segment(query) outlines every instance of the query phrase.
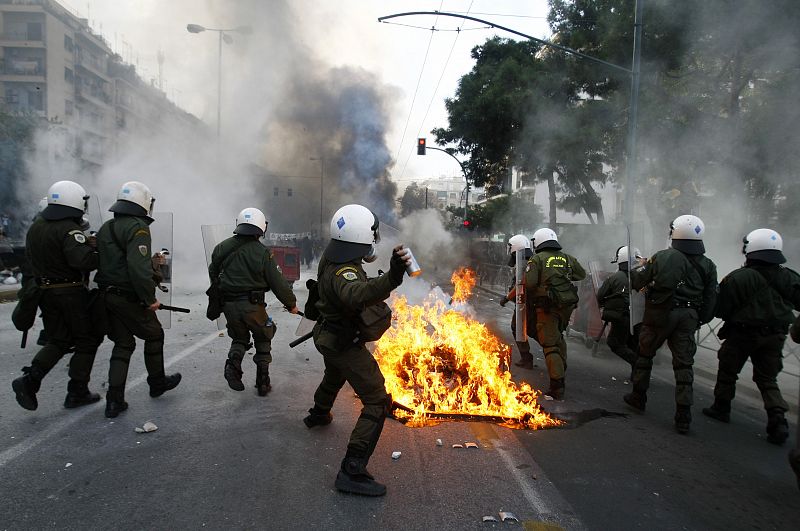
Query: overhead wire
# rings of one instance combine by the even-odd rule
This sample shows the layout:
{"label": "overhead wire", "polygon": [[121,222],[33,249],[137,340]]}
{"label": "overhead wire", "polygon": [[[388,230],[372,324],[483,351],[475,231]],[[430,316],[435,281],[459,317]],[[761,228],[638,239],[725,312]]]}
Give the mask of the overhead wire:
{"label": "overhead wire", "polygon": [[[461,29],[466,21],[463,21],[460,28],[454,39],[438,80],[428,105],[424,116],[420,124],[417,134],[418,138],[421,133],[430,110],[438,92],[440,85],[445,74],[460,34]],[[402,179],[410,159],[413,154],[413,150],[411,150],[404,164],[399,178]],[[469,13],[474,2],[474,0],[472,0],[466,13]]]}
{"label": "overhead wire", "polygon": [[[438,20],[438,15],[434,22],[434,26],[431,29],[431,34],[427,46],[425,54],[418,78],[407,118],[396,154],[395,161],[399,158],[407,130],[411,117],[419,88],[426,64],[434,33],[433,28],[435,28],[435,24]],[[439,10],[441,10],[444,0],[441,0]]]}

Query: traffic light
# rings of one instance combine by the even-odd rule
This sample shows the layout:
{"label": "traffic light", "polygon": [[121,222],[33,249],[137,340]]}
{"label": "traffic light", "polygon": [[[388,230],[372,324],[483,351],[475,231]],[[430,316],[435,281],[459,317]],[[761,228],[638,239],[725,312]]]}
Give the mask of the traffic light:
{"label": "traffic light", "polygon": [[419,155],[425,155],[426,153],[426,138],[418,138],[417,153]]}
{"label": "traffic light", "polygon": [[473,228],[471,221],[467,219],[464,219],[462,223],[464,229],[467,230],[472,230]]}

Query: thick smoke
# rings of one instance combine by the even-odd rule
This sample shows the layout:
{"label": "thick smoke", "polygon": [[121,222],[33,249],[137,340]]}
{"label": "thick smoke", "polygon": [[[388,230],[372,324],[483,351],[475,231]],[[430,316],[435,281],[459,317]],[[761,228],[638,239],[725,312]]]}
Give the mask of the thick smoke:
{"label": "thick smoke", "polygon": [[[253,26],[250,35],[233,33],[233,44],[223,44],[222,138],[215,136],[216,105],[203,116],[207,124],[173,120],[169,114],[144,130],[130,131],[125,140],[109,148],[104,165],[98,171],[78,165],[74,160],[49,156],[62,142],[50,129],[37,135],[35,153],[28,162],[33,177],[18,193],[21,201],[34,206],[52,182],[62,179],[74,179],[99,198],[105,220],[111,215],[107,211],[123,181],[138,180],[149,185],[157,199],[155,210],[174,212],[174,267],[177,286],[200,287],[207,281],[200,229],[203,224],[232,224],[238,211],[251,205],[263,209],[269,221],[269,232],[305,232],[318,230],[323,219],[322,237],[327,236],[327,222],[335,209],[348,202],[363,203],[391,223],[396,190],[387,173],[392,161],[385,143],[393,91],[369,72],[345,66],[332,67],[318,60],[313,49],[306,45],[304,29],[292,11],[303,5],[245,0],[234,3],[213,2],[198,10],[192,1],[169,6],[175,20],[214,21],[214,27]],[[198,86],[216,86],[218,72],[213,68],[197,81]],[[324,169],[324,202],[320,209],[320,181]],[[208,34],[191,38],[213,38]]]}

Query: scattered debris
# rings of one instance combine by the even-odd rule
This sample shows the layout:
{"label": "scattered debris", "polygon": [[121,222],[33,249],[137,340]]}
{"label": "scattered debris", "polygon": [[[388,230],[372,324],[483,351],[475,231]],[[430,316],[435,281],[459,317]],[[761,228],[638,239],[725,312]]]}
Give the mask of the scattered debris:
{"label": "scattered debris", "polygon": [[72,463],[71,462],[67,462],[65,466],[65,468],[68,468],[72,466]]}
{"label": "scattered debris", "polygon": [[491,515],[486,515],[488,516],[483,516],[482,519],[483,522],[496,522],[498,521],[497,518]]}
{"label": "scattered debris", "polygon": [[479,448],[477,444],[473,442],[466,442],[464,445],[465,448],[473,448],[477,449]]}
{"label": "scattered debris", "polygon": [[612,376],[611,379],[614,381],[618,380],[615,378],[617,377]]}
{"label": "scattered debris", "polygon": [[653,493],[655,496],[659,496],[661,495],[657,492],[653,492]]}
{"label": "scattered debris", "polygon": [[502,522],[511,521],[520,522],[517,518],[513,513],[500,511],[499,514],[500,517]]}
{"label": "scattered debris", "polygon": [[443,442],[442,439],[436,439],[436,446],[443,446]]}
{"label": "scattered debris", "polygon": [[460,444],[457,443],[452,445],[452,448],[463,448],[465,447],[461,444]]}
{"label": "scattered debris", "polygon": [[544,396],[543,394],[543,398],[548,401],[552,401],[553,399],[553,397],[545,394]]}
{"label": "scattered debris", "polygon": [[394,451],[393,453],[392,451],[391,458],[394,460],[398,460],[400,457],[402,453],[403,452],[398,451]]}
{"label": "scattered debris", "polygon": [[149,433],[157,430],[158,428],[153,422],[149,421],[146,421],[142,427],[136,427],[135,430],[136,433]]}
{"label": "scattered debris", "polygon": [[224,337],[224,332],[220,332],[218,335],[218,337]]}

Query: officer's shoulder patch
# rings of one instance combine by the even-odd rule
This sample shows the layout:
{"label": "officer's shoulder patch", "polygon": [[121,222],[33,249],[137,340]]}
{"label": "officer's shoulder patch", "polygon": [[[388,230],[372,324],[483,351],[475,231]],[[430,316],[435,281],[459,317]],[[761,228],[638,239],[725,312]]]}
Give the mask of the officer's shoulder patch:
{"label": "officer's shoulder patch", "polygon": [[148,247],[145,245],[139,245],[138,248],[139,252],[143,255],[141,256],[147,257],[149,253],[148,252]]}
{"label": "officer's shoulder patch", "polygon": [[526,273],[530,271],[531,265],[530,267],[530,263],[529,262],[526,266],[525,271]]}
{"label": "officer's shoulder patch", "polygon": [[145,228],[140,228],[135,232],[134,237],[141,236],[149,236],[150,234],[149,229]]}
{"label": "officer's shoulder patch", "polygon": [[358,272],[356,268],[351,266],[345,266],[336,271],[336,276],[342,276],[346,280],[353,281],[358,279]]}
{"label": "officer's shoulder patch", "polygon": [[74,239],[79,243],[82,244],[86,243],[86,239],[85,235],[81,232],[76,232],[78,233],[73,234]]}

